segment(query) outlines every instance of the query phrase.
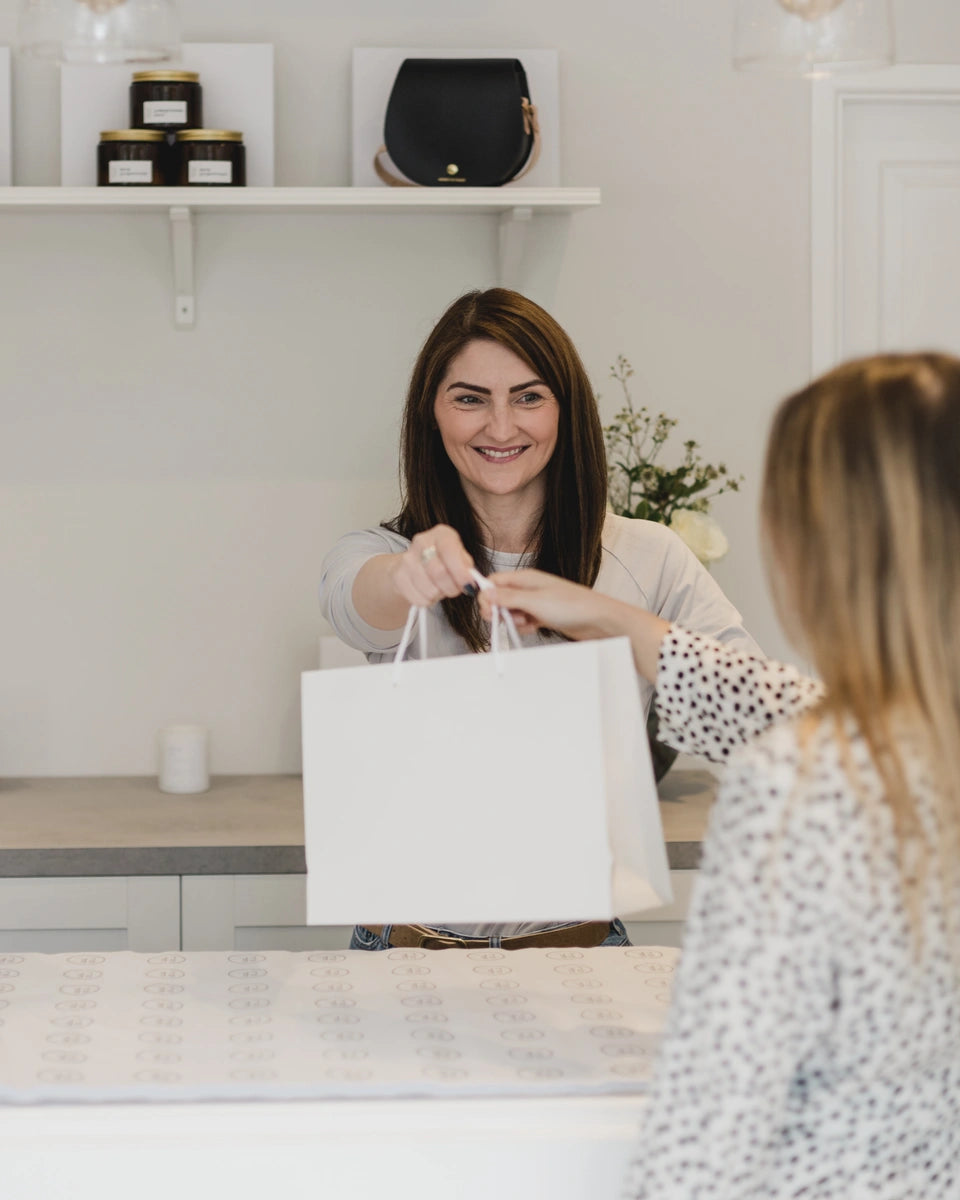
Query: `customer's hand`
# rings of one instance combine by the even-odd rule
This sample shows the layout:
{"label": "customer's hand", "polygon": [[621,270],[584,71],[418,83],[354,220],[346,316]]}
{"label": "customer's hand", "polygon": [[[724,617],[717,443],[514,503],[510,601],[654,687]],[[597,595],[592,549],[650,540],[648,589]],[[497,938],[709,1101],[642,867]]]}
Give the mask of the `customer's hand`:
{"label": "customer's hand", "polygon": [[479,599],[482,615],[489,621],[493,604],[508,608],[513,616],[519,632],[530,633],[543,626],[577,639],[609,636],[617,630],[607,631],[605,625],[611,618],[608,609],[610,599],[581,585],[548,573],[532,569],[497,573],[489,577],[494,589],[483,589]]}
{"label": "customer's hand", "polygon": [[637,671],[652,684],[656,682],[660,644],[669,627],[668,622],[647,611],[548,573],[530,569],[513,572],[500,572],[489,577],[493,587],[480,592],[479,602],[483,616],[490,620],[492,604],[510,609],[519,633],[528,633],[542,627],[554,630],[577,640],[622,636],[629,637]]}
{"label": "customer's hand", "polygon": [[392,571],[392,582],[398,593],[410,606],[431,607],[443,598],[457,596],[465,592],[473,596],[477,592],[470,572],[474,564],[472,558],[466,551],[456,530],[446,525],[440,524],[414,536],[409,549],[402,554],[393,556]]}

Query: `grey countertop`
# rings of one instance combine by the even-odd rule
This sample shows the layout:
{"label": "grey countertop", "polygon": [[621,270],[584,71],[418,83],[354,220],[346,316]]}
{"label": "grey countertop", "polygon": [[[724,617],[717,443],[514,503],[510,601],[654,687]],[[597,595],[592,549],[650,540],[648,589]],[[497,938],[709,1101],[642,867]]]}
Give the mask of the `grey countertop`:
{"label": "grey countertop", "polygon": [[[161,793],[154,777],[0,778],[0,877],[234,874],[297,874],[305,872],[301,778],[291,775],[213,777],[209,792],[191,796]],[[660,784],[660,806],[670,865],[673,870],[695,869],[699,863],[702,838],[717,782],[708,770],[674,768]]]}

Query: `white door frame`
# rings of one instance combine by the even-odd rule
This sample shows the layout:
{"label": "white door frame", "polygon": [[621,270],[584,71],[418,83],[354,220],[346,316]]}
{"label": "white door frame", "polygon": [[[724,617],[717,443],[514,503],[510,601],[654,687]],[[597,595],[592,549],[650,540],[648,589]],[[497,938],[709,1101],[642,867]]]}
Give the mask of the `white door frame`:
{"label": "white door frame", "polygon": [[889,103],[894,96],[906,104],[935,101],[960,105],[960,65],[901,65],[878,71],[815,81],[812,88],[811,163],[811,286],[812,372],[814,377],[836,364],[843,355],[843,249],[841,233],[843,226],[843,174],[845,123],[852,106],[878,102]]}

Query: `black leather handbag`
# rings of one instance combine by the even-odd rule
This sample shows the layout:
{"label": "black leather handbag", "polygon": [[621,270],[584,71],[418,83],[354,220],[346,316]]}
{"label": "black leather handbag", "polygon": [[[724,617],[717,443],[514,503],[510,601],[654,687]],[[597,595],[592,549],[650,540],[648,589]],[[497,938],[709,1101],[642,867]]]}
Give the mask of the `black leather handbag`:
{"label": "black leather handbag", "polygon": [[[403,60],[392,88],[385,117],[384,143],[373,159],[378,178],[392,186],[456,187],[461,186],[497,187],[528,173],[539,156],[540,141],[536,110],[531,101],[523,65],[516,59],[410,59]],[[381,160],[385,152],[406,178],[397,177]]]}

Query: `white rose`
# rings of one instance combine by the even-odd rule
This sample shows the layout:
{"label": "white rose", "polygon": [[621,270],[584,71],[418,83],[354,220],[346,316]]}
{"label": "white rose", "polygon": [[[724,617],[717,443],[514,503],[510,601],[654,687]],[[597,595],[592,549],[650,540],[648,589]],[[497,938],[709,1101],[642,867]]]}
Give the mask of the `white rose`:
{"label": "white rose", "polygon": [[727,539],[716,521],[706,513],[684,510],[679,510],[674,513],[669,526],[688,546],[702,564],[707,564],[720,559],[727,553],[729,546]]}

